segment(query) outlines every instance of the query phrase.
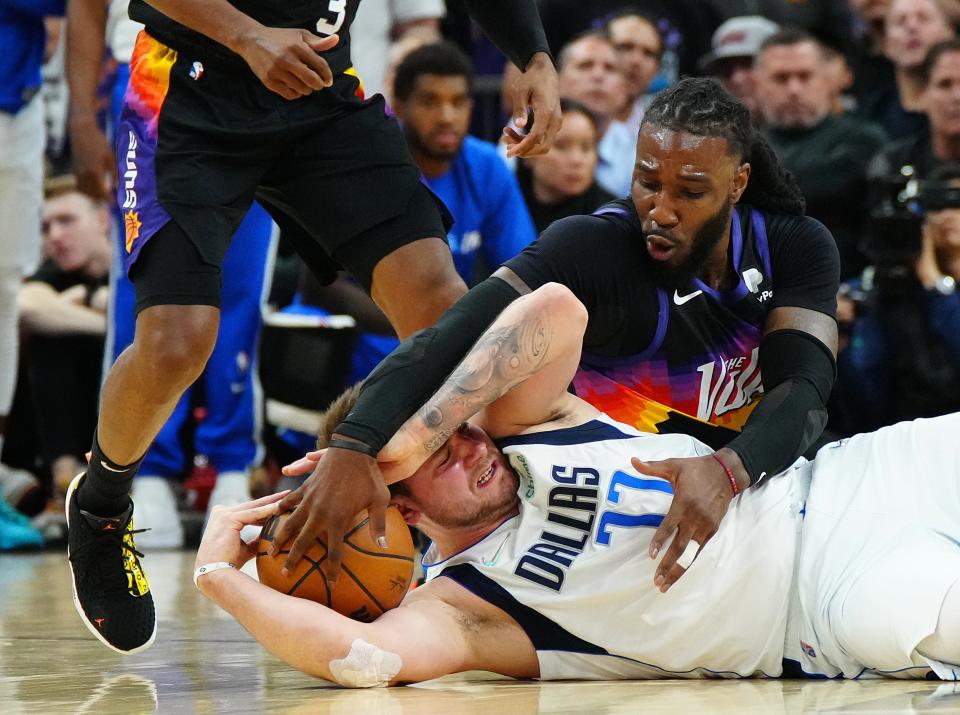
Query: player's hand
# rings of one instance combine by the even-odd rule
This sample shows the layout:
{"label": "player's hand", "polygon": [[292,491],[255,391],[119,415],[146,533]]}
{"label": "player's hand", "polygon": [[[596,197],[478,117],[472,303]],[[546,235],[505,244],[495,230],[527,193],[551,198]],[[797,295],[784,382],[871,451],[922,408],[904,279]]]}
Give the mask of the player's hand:
{"label": "player's hand", "polygon": [[318,53],[334,48],[340,40],[337,35],[320,37],[304,29],[260,27],[257,32],[248,36],[241,42],[238,52],[254,73],[267,88],[290,101],[333,85],[333,74],[327,62]]}
{"label": "player's hand", "polygon": [[70,136],[74,170],[79,190],[98,201],[110,201],[117,184],[117,170],[114,149],[104,133],[99,127],[93,117],[88,118],[78,117],[70,120]]}
{"label": "player's hand", "polygon": [[[512,123],[519,128],[519,132],[509,127],[505,128],[503,135],[508,157],[529,157],[544,154],[548,151],[562,123],[559,99],[559,87],[557,74],[550,57],[541,51],[533,56],[525,71],[512,77],[507,91],[512,107]],[[528,109],[532,109],[534,118],[532,127],[527,127]]]}
{"label": "player's hand", "polygon": [[282,467],[281,472],[284,476],[301,476],[312,473],[316,468],[326,450],[322,449],[307,452],[304,456]]}
{"label": "player's hand", "polygon": [[325,571],[329,581],[335,582],[339,574],[342,555],[342,540],[357,514],[368,509],[370,535],[374,542],[386,548],[386,511],[391,497],[375,458],[351,450],[335,448],[328,449],[314,471],[297,490],[288,495],[280,504],[281,511],[295,510],[276,532],[269,554],[274,556],[281,546],[294,539],[283,568],[291,572],[317,537],[321,537],[329,547]]}
{"label": "player's hand", "polygon": [[230,563],[239,568],[256,555],[258,546],[257,539],[247,545],[241,538],[240,532],[246,525],[262,525],[266,520],[280,511],[280,500],[290,492],[286,490],[260,499],[232,506],[216,506],[212,510],[197,553],[195,568],[219,561]]}
{"label": "player's hand", "polygon": [[[672,534],[674,539],[662,557],[654,577],[654,585],[665,593],[683,574],[717,530],[734,495],[730,482],[722,466],[711,456],[645,462],[632,458],[632,466],[641,473],[666,479],[673,486],[674,496],[670,509],[652,538],[648,555],[655,560]],[[678,563],[691,541],[697,542],[696,554],[686,563]],[[749,480],[741,465],[737,488],[742,489],[748,487]],[[723,453],[725,463],[729,465],[735,460],[739,466],[739,458],[726,456],[734,453],[726,449]]]}

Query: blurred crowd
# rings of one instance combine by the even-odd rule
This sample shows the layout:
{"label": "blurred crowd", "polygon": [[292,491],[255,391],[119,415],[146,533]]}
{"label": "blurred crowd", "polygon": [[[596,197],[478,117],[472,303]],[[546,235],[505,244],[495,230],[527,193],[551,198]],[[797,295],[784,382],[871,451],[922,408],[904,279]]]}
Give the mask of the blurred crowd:
{"label": "blurred crowd", "polygon": [[[447,238],[458,272],[472,285],[527,246],[552,221],[596,209],[630,193],[637,133],[650,98],[685,75],[711,75],[744,104],[802,190],[809,214],[831,229],[841,256],[842,284],[838,300],[841,346],[827,432],[835,438],[904,420],[960,410],[960,98],[960,0],[542,0],[541,14],[559,73],[563,126],[549,154],[531,159],[511,160],[496,142],[506,118],[503,77],[515,71],[472,24],[456,0],[365,0],[351,30],[353,61],[367,96],[383,93],[426,183],[444,202],[455,221]],[[112,134],[137,31],[120,0],[0,0],[0,44],[10,49],[0,73],[0,232],[0,355],[0,550],[37,546],[63,539],[63,492],[90,448],[103,372],[133,339],[133,291],[119,266],[124,178],[113,157]],[[386,318],[350,277],[322,286],[305,269],[281,231],[255,206],[237,234],[225,264],[223,314],[217,352],[162,432],[135,481],[140,548],[177,547],[189,538],[179,517],[276,485],[277,466],[312,447],[316,414],[345,386],[363,378],[397,343]],[[20,235],[40,231],[42,253],[23,256]],[[24,186],[43,186],[42,203],[35,206]]]}

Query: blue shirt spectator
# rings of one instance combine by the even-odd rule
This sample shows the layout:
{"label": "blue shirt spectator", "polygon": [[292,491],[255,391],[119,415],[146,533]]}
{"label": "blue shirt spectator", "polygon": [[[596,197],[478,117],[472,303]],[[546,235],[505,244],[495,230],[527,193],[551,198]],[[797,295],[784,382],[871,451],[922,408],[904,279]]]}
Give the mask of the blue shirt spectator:
{"label": "blue shirt spectator", "polygon": [[64,14],[66,0],[0,0],[0,45],[3,49],[4,59],[0,66],[0,110],[14,115],[26,105],[39,89],[41,84],[41,67],[43,63],[46,40],[46,34],[43,22],[45,16],[60,16]]}
{"label": "blue shirt spectator", "polygon": [[436,177],[425,177],[425,182],[445,204],[454,218],[454,224],[448,234],[448,241],[457,271],[469,285],[473,281],[478,251],[491,271],[518,253],[536,238],[535,230],[515,178],[493,145],[470,136],[466,136],[448,171]]}

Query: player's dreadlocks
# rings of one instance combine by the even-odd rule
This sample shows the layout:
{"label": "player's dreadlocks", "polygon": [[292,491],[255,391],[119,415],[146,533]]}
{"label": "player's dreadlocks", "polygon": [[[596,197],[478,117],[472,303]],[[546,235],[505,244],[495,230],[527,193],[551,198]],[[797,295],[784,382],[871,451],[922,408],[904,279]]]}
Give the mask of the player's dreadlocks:
{"label": "player's dreadlocks", "polygon": [[750,179],[741,201],[764,211],[799,215],[805,212],[805,200],[793,175],[783,166],[770,146],[753,125],[749,111],[745,106],[726,91],[716,80],[708,78],[687,78],[658,94],[645,113],[643,123],[666,129],[685,132],[699,136],[724,138],[728,142],[731,152],[751,165]]}

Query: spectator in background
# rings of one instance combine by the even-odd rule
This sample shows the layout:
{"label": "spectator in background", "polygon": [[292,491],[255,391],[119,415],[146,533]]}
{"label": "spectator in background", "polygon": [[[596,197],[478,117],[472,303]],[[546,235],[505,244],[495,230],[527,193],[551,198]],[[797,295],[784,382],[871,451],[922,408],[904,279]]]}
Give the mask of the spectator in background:
{"label": "spectator in background", "polygon": [[885,23],[884,52],[894,65],[898,100],[896,104],[890,104],[882,117],[882,124],[891,138],[898,139],[913,135],[921,131],[927,123],[923,113],[923,89],[922,66],[929,49],[937,43],[953,37],[955,32],[942,6],[935,0],[891,0]]}
{"label": "spectator in background", "polygon": [[550,46],[556,53],[585,30],[602,28],[608,19],[623,11],[639,13],[655,21],[659,33],[664,39],[665,50],[661,59],[661,79],[668,86],[681,76],[695,72],[697,59],[707,49],[711,33],[716,25],[710,24],[713,18],[702,11],[704,0],[589,0],[540,0],[538,4],[544,27]]}
{"label": "spectator in background", "polygon": [[939,43],[931,48],[918,73],[922,89],[921,101],[926,108],[927,128],[915,135],[899,141],[875,156],[868,168],[869,179],[876,184],[886,179],[906,180],[911,178],[926,179],[938,164],[945,161],[960,161],[960,39],[955,38]]}
{"label": "spectator in background", "polygon": [[872,430],[905,418],[930,417],[960,410],[960,291],[956,290],[960,275],[960,163],[953,161],[938,165],[921,185],[917,205],[926,216],[908,215],[895,223],[890,216],[871,233],[871,269],[840,292],[838,316],[845,337],[838,359],[838,389],[831,406],[831,427],[847,433],[861,428]]}
{"label": "spectator in background", "polygon": [[385,74],[388,64],[388,54],[391,44],[408,36],[419,36],[428,41],[440,40],[439,27],[445,11],[443,0],[380,0],[380,2],[361,2],[351,26],[351,60],[362,82],[365,96],[370,98],[375,94],[386,94]]}
{"label": "spectator in background", "polygon": [[717,78],[728,92],[741,101],[750,111],[756,123],[762,123],[762,118],[758,110],[755,95],[754,59],[763,42],[780,28],[775,23],[761,16],[742,16],[732,18],[724,22],[713,34],[711,52],[701,58],[700,63],[701,72]]}
{"label": "spectator in background", "polygon": [[568,216],[589,214],[604,204],[617,198],[597,184],[594,177],[598,156],[599,129],[592,114],[584,105],[569,99],[561,99],[563,125],[555,139],[554,145],[546,155],[519,161],[517,165],[517,178],[538,235],[553,222]]}
{"label": "spectator in background", "polygon": [[715,27],[730,18],[749,15],[760,15],[783,27],[795,27],[804,30],[831,47],[845,47],[849,45],[851,30],[851,15],[846,0],[700,0],[700,12],[714,18]]}
{"label": "spectator in background", "polygon": [[[47,47],[44,17],[64,14],[64,0],[4,0],[0,5],[0,45],[4,56],[0,66],[0,453],[1,457],[16,380],[18,359],[18,294],[22,278],[36,269],[40,251],[40,216],[42,201],[42,174],[45,137],[43,106],[38,94],[41,84],[41,68]],[[24,472],[10,469],[0,461],[0,502],[10,498],[15,502],[37,489],[36,479]],[[35,543],[39,535],[21,524],[4,510],[0,510],[0,548],[13,548],[19,543]]]}
{"label": "spectator in background", "polygon": [[853,27],[852,42],[845,50],[854,78],[851,94],[855,112],[864,118],[883,125],[892,138],[895,127],[884,120],[891,107],[899,108],[899,98],[893,64],[884,53],[886,15],[889,9],[890,0],[849,0],[853,16]]}
{"label": "spectator in background", "polygon": [[857,118],[830,113],[833,90],[822,45],[810,35],[797,29],[784,29],[766,39],[756,58],[757,103],[764,122],[765,135],[787,169],[793,172],[807,201],[807,213],[824,223],[832,232],[837,242],[841,258],[841,278],[856,275],[866,264],[858,249],[859,238],[868,215],[866,167],[870,159],[883,145],[885,138],[881,128]]}
{"label": "spectator in background", "polygon": [[625,124],[613,121],[627,102],[626,86],[615,48],[605,32],[598,30],[591,30],[578,36],[562,49],[558,58],[560,95],[580,102],[594,114],[600,131],[599,158],[596,173],[597,181],[603,188],[619,197],[629,195],[632,178],[637,137],[636,132],[630,133]]}
{"label": "spectator in background", "polygon": [[659,31],[654,20],[633,10],[623,10],[610,18],[606,24],[606,31],[617,53],[626,88],[626,101],[615,117],[634,137],[638,134],[650,85],[660,70],[660,65],[665,49],[664,40]]}
{"label": "spectator in background", "polygon": [[47,182],[42,221],[45,259],[39,270],[23,284],[19,296],[21,328],[26,339],[23,354],[30,381],[30,390],[43,461],[52,473],[55,501],[61,514],[63,497],[70,482],[80,470],[84,453],[88,450],[96,423],[97,403],[101,378],[108,297],[108,281],[112,250],[109,213],[105,206],[79,191],[72,176]]}
{"label": "spectator in background", "polygon": [[412,155],[428,187],[443,200],[456,221],[447,236],[457,271],[470,285],[479,253],[491,271],[516,254],[535,239],[533,226],[514,177],[494,146],[468,135],[472,106],[473,69],[468,57],[454,45],[444,42],[420,47],[406,56],[397,67],[394,82],[394,109],[403,129]]}
{"label": "spectator in background", "polygon": [[837,49],[826,45],[822,45],[826,70],[831,88],[831,112],[835,114],[843,114],[855,108],[852,100],[848,95],[853,85],[854,79],[852,68],[845,54]]}

